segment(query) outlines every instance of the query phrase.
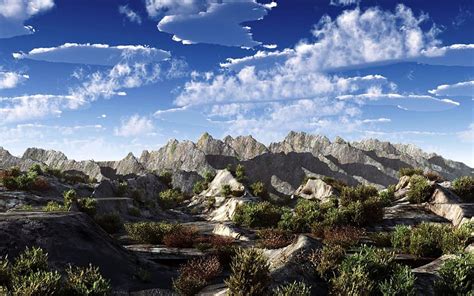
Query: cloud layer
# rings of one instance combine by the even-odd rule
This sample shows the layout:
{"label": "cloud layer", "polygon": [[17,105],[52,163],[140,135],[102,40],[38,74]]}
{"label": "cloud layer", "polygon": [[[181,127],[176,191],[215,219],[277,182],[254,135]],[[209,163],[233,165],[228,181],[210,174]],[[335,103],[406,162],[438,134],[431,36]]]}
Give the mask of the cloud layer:
{"label": "cloud layer", "polygon": [[170,53],[156,48],[137,45],[126,45],[112,46],[105,44],[89,44],[67,43],[60,46],[45,48],[36,48],[27,53],[14,53],[13,57],[17,59],[27,59],[51,62],[83,64],[113,66],[121,62],[140,63],[145,63],[158,62],[170,58]]}
{"label": "cloud layer", "polygon": [[140,116],[136,114],[126,119],[122,120],[120,127],[116,128],[114,131],[115,135],[125,137],[129,137],[138,136],[150,133],[154,130],[154,126],[152,122],[149,118]]}

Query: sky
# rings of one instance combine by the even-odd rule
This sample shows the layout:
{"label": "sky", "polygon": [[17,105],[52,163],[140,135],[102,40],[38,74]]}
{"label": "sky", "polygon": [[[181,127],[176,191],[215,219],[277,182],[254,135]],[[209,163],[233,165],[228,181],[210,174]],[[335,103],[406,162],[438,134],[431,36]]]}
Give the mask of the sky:
{"label": "sky", "polygon": [[157,150],[171,138],[197,140],[202,133],[208,132],[215,137],[249,135],[266,144],[281,140],[292,130],[325,135],[331,139],[340,136],[350,141],[372,138],[399,143],[411,143],[427,151],[474,166],[474,5],[474,1],[363,0],[45,0],[0,0],[0,146],[19,156],[29,147],[61,150],[71,159],[114,160],[124,158],[130,151],[139,156],[143,150]]}

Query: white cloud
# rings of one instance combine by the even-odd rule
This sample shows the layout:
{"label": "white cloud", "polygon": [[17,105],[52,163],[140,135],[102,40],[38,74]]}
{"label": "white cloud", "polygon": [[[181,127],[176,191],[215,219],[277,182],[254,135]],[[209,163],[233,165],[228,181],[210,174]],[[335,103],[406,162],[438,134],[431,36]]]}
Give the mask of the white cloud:
{"label": "white cloud", "polygon": [[186,44],[203,43],[216,44],[228,46],[237,46],[245,48],[251,48],[262,43],[253,40],[252,34],[249,27],[240,24],[244,22],[263,19],[267,12],[278,5],[275,1],[267,4],[261,4],[254,0],[248,0],[236,1],[226,0],[219,2],[208,0],[204,1],[194,0],[180,0],[176,1],[164,0],[146,0],[146,7],[149,15],[154,18],[164,15],[159,22],[157,27],[161,32],[165,32],[173,35],[172,40]]}
{"label": "white cloud", "polygon": [[121,121],[121,126],[114,130],[115,135],[125,137],[131,137],[138,136],[150,133],[154,131],[154,125],[150,119],[146,117],[142,117],[136,114],[129,118]]}
{"label": "white cloud", "polygon": [[0,38],[9,38],[21,35],[33,34],[35,30],[32,26],[25,25],[25,21],[35,15],[49,10],[54,7],[54,0],[2,0],[0,3]]}
{"label": "white cloud", "polygon": [[439,96],[463,96],[474,97],[474,81],[464,81],[466,82],[461,82],[450,85],[446,84],[442,85],[440,85],[435,89],[429,91],[431,94]]}
{"label": "white cloud", "polygon": [[391,119],[387,118],[379,118],[375,119],[366,119],[362,120],[362,123],[386,123],[391,122]]}
{"label": "white cloud", "polygon": [[149,63],[162,61],[170,58],[170,53],[156,48],[138,45],[126,45],[112,46],[105,44],[88,44],[66,43],[60,46],[45,48],[35,48],[27,53],[14,53],[13,57],[17,59],[28,59],[52,62],[87,64],[110,66],[125,62],[134,63]]}
{"label": "white cloud", "polygon": [[264,44],[266,45],[262,45],[262,47],[269,49],[276,49],[278,46],[275,44]]}
{"label": "white cloud", "polygon": [[37,95],[29,95],[14,97],[0,97],[0,124],[3,124],[11,122],[28,121],[33,119],[37,119],[52,115],[60,116],[63,109],[76,109],[85,104],[86,103],[72,96],[54,95],[47,95],[39,94]]}
{"label": "white cloud", "polygon": [[[474,143],[474,123],[471,123],[468,128],[467,130],[459,132],[457,134],[458,140],[459,138],[462,142],[469,143]],[[471,151],[472,153],[472,150]]]}
{"label": "white cloud", "polygon": [[120,6],[119,7],[119,13],[124,15],[130,22],[134,22],[138,24],[141,24],[142,22],[140,15],[131,9],[130,9],[128,5],[122,5]]}
{"label": "white cloud", "polygon": [[0,70],[0,90],[3,89],[15,88],[15,87],[30,78],[29,77],[29,76],[25,74],[22,74],[14,72],[1,72]]}
{"label": "white cloud", "polygon": [[357,5],[359,4],[361,0],[330,0],[330,5],[337,6],[342,6]]}

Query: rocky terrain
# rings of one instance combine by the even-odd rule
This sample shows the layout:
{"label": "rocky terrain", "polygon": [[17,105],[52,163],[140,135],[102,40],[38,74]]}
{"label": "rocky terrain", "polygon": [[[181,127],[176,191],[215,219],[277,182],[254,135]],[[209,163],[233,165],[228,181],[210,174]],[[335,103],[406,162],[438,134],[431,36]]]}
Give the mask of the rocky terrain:
{"label": "rocky terrain", "polygon": [[[44,276],[32,268],[30,278],[18,272],[17,261],[27,257],[27,248],[38,247],[48,254],[49,270],[56,270],[63,276],[58,286],[72,286],[68,266],[96,266],[101,275],[84,272],[73,288],[78,295],[240,295],[432,295],[461,295],[473,287],[474,259],[474,181],[472,169],[464,164],[426,153],[413,146],[370,140],[349,143],[339,138],[332,142],[325,137],[292,132],[283,141],[265,146],[249,136],[216,140],[206,133],[196,142],[172,140],[158,151],[144,151],[139,159],[129,153],[122,161],[72,161],[60,152],[29,148],[22,157],[12,156],[7,150],[0,150],[0,293],[7,291],[13,295],[30,295],[20,291],[41,288],[48,291],[31,295],[61,295],[51,287],[34,286],[34,276]],[[456,283],[448,282],[453,273],[460,277]],[[90,287],[87,293],[77,287]],[[99,281],[104,288],[96,292]],[[25,284],[18,288],[18,280]]]}

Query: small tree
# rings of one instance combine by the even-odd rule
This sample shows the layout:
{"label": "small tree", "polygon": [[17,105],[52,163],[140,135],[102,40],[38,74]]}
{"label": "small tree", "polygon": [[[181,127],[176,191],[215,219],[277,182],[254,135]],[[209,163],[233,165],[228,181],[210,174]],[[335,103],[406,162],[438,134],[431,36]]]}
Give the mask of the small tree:
{"label": "small tree", "polygon": [[236,168],[235,174],[236,180],[240,182],[244,182],[246,180],[246,176],[245,167],[243,166],[244,165],[238,164]]}
{"label": "small tree", "polygon": [[417,175],[413,175],[410,179],[410,187],[407,193],[408,200],[412,203],[417,203],[417,204],[425,202],[430,198],[432,191],[432,187],[428,181],[424,176]]}
{"label": "small tree", "polygon": [[250,187],[254,196],[262,198],[266,196],[266,191],[265,186],[262,181],[258,181],[254,183],[250,186]]}
{"label": "small tree", "polygon": [[227,184],[223,184],[221,188],[221,192],[222,196],[226,197],[230,196],[232,192],[231,187],[231,186]]}
{"label": "small tree", "polygon": [[261,251],[252,248],[250,249],[239,249],[234,257],[233,257],[231,265],[231,275],[225,282],[229,290],[228,295],[233,296],[239,296],[243,295],[250,296],[257,296],[269,294],[270,274],[268,261]]}

